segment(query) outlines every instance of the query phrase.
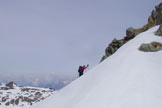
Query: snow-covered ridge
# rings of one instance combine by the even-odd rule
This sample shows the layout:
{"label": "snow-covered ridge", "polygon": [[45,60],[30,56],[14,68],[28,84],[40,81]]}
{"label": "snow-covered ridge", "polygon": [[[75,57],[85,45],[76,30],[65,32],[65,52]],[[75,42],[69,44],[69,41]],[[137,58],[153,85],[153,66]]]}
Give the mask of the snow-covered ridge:
{"label": "snow-covered ridge", "polygon": [[22,108],[33,105],[34,104],[38,102],[43,100],[53,94],[54,90],[55,89],[43,88],[27,87],[21,87],[17,86],[14,82],[11,82],[7,84],[1,83],[0,86],[0,108]]}
{"label": "snow-covered ridge", "polygon": [[159,26],[157,26],[150,29],[149,30],[138,35],[133,39],[128,42],[121,47],[118,51],[98,65],[86,73],[81,77],[70,84],[61,90],[51,96],[45,100],[39,103],[32,106],[32,108],[55,108],[53,107],[60,108],[162,108],[162,87],[160,86],[162,83],[162,51],[154,52],[145,52],[139,51],[140,45],[144,43],[150,43],[154,41],[162,43],[162,37],[156,36],[154,34],[157,30]]}

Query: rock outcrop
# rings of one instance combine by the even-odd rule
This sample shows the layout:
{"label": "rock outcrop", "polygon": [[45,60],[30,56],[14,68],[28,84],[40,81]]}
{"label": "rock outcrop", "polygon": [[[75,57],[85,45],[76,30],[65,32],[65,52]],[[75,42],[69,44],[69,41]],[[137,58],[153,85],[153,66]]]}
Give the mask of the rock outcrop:
{"label": "rock outcrop", "polygon": [[160,36],[162,36],[162,23],[159,28],[156,32],[155,35]]}
{"label": "rock outcrop", "polygon": [[[160,5],[155,6],[155,10],[152,11],[151,16],[149,16],[148,21],[148,23],[142,27],[137,29],[132,28],[134,27],[129,27],[126,31],[126,35],[123,39],[119,40],[114,39],[108,46],[105,51],[105,55],[102,57],[100,62],[101,62],[111,55],[115,53],[119,48],[127,42],[132,39],[140,33],[141,33],[156,25],[158,25],[162,24],[162,3],[158,4]],[[162,27],[160,27],[158,31],[157,30],[156,35],[162,36]]]}
{"label": "rock outcrop", "polygon": [[102,57],[101,62],[105,59],[110,56],[118,50],[116,49],[118,49],[125,43],[126,43],[129,38],[125,38],[127,39],[118,40],[114,39],[109,45],[106,49],[105,52],[105,56]]}
{"label": "rock outcrop", "polygon": [[7,82],[6,87],[8,87],[10,89],[14,89],[14,85],[15,86],[17,85],[12,81],[8,83]]}
{"label": "rock outcrop", "polygon": [[153,43],[146,44],[142,44],[139,48],[140,51],[147,52],[156,52],[162,50],[162,43],[156,42],[151,42]]}

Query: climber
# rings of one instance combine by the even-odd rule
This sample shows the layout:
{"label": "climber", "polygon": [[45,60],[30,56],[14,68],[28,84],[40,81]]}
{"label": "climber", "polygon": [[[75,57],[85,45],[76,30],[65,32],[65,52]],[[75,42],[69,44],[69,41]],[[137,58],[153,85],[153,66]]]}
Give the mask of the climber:
{"label": "climber", "polygon": [[79,77],[82,76],[85,69],[88,68],[89,64],[86,65],[88,66],[82,65],[84,66],[79,66],[78,73],[79,71]]}

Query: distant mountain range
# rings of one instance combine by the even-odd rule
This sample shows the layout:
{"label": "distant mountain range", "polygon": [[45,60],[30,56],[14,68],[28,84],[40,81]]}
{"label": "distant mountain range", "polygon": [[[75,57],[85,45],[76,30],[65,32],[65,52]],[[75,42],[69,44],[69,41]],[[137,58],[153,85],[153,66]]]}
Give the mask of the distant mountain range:
{"label": "distant mountain range", "polygon": [[10,82],[6,84],[2,83],[0,85],[0,108],[21,108],[33,105],[34,104],[43,100],[53,94],[55,90],[54,89],[44,88],[28,87],[23,86],[25,87],[23,87],[17,86],[16,83],[12,82]]}
{"label": "distant mountain range", "polygon": [[23,86],[29,86],[38,87],[49,88],[53,88],[57,90],[58,90],[64,87],[68,84],[74,80],[74,78],[62,76],[49,75],[47,74],[45,75],[41,75],[37,76],[35,75],[31,76],[27,75],[25,76],[21,75],[7,76],[1,75],[0,78],[0,82],[9,83],[7,82],[13,81],[17,84]]}

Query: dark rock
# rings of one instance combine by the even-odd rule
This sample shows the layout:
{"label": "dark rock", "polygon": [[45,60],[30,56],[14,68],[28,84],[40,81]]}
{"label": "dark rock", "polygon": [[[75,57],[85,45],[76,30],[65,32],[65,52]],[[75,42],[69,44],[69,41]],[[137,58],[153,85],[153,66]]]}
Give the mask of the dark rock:
{"label": "dark rock", "polygon": [[120,42],[119,47],[119,48],[127,42],[127,40],[126,42],[123,38],[122,40],[119,40],[119,44]]}
{"label": "dark rock", "polygon": [[115,37],[115,39],[113,39],[112,43],[118,43],[118,41]]}
{"label": "dark rock", "polygon": [[149,52],[156,52],[162,50],[162,44],[161,43],[153,42],[149,44],[142,44],[139,48],[140,51]]}
{"label": "dark rock", "polygon": [[30,89],[28,88],[22,88],[21,91],[24,92],[24,91],[29,92]]}
{"label": "dark rock", "polygon": [[13,99],[9,102],[12,104],[16,103],[15,102],[15,100]]}
{"label": "dark rock", "polygon": [[10,82],[6,84],[6,87],[9,87],[10,89],[14,89],[14,85],[17,85],[13,82]]}
{"label": "dark rock", "polygon": [[155,33],[155,35],[160,36],[162,36],[162,23],[159,28]]}
{"label": "dark rock", "polygon": [[157,11],[161,11],[162,7],[162,3],[158,4],[160,5],[155,6],[155,8]]}
{"label": "dark rock", "polygon": [[126,32],[126,39],[128,40],[134,38],[136,34],[134,28],[131,27],[127,29]]}
{"label": "dark rock", "polygon": [[31,99],[28,97],[24,97],[22,101],[25,102],[23,101],[30,103],[34,102],[36,100]]}
{"label": "dark rock", "polygon": [[[110,45],[112,46],[114,50],[118,49],[120,46],[120,41],[115,39],[114,39]],[[114,52],[113,50],[112,54]]]}
{"label": "dark rock", "polygon": [[150,44],[142,44],[139,48],[140,51],[149,52],[155,52],[154,47]]}
{"label": "dark rock", "polygon": [[157,11],[156,15],[155,20],[156,25],[162,24],[162,3],[161,3],[155,7],[156,9],[156,13]]}
{"label": "dark rock", "polygon": [[2,102],[5,102],[7,100],[6,97],[2,97]]}
{"label": "dark rock", "polygon": [[36,92],[35,95],[37,96],[41,96],[43,95],[39,92]]}
{"label": "dark rock", "polygon": [[115,50],[112,46],[110,46],[105,50],[109,53],[107,54],[112,54],[116,51]]}
{"label": "dark rock", "polygon": [[108,57],[104,56],[103,56],[100,61],[101,62],[103,61]]}
{"label": "dark rock", "polygon": [[18,105],[19,103],[19,98],[15,100],[15,104]]}
{"label": "dark rock", "polygon": [[10,104],[10,102],[9,101],[4,105],[9,106]]}
{"label": "dark rock", "polygon": [[150,44],[156,48],[158,48],[162,47],[162,43],[157,42],[153,42]]}
{"label": "dark rock", "polygon": [[[44,92],[44,93],[48,91],[43,90],[40,92]],[[50,88],[49,87],[49,89],[50,89]]]}
{"label": "dark rock", "polygon": [[108,46],[105,51],[105,55],[102,57],[100,62],[101,62],[107,58],[108,57],[115,53],[121,46],[127,42],[127,40],[123,39],[120,40],[114,39],[113,40]]}
{"label": "dark rock", "polygon": [[23,96],[20,96],[17,98],[22,100],[23,98]]}
{"label": "dark rock", "polygon": [[148,23],[154,23],[153,17],[151,16],[149,16],[148,21]]}
{"label": "dark rock", "polygon": [[49,88],[51,92],[55,91],[55,88]]}
{"label": "dark rock", "polygon": [[9,88],[5,87],[1,87],[0,89],[3,90],[9,90]]}
{"label": "dark rock", "polygon": [[13,94],[11,92],[7,92],[7,94]]}
{"label": "dark rock", "polygon": [[155,21],[157,17],[158,13],[157,11],[153,10],[151,14],[152,19]]}

